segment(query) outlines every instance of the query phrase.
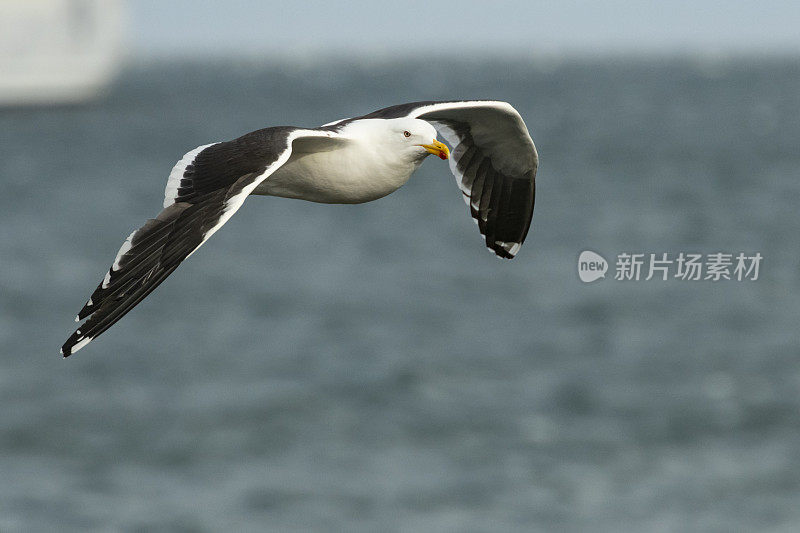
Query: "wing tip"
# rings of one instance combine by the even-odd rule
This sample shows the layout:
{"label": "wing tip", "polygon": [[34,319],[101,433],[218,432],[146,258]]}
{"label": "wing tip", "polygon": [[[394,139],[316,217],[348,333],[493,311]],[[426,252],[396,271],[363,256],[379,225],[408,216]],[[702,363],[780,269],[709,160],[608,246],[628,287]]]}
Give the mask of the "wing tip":
{"label": "wing tip", "polygon": [[94,312],[94,303],[91,298],[88,301],[75,317],[75,322],[78,323],[90,315]]}
{"label": "wing tip", "polygon": [[488,245],[487,248],[497,256],[501,258],[510,260],[515,258],[521,247],[522,243],[516,242],[495,241],[492,245]]}
{"label": "wing tip", "polygon": [[94,337],[88,336],[84,336],[80,334],[80,328],[76,332],[71,335],[60,349],[60,353],[64,359],[80,350],[93,340]]}

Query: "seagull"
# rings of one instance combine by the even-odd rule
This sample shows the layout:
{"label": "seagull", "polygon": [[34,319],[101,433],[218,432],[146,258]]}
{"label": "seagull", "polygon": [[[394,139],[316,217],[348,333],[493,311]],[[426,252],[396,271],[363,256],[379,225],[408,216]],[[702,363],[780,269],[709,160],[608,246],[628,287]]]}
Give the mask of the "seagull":
{"label": "seagull", "polygon": [[[267,195],[326,203],[354,204],[372,201],[390,194],[405,184],[427,156],[434,154],[448,163],[488,249],[501,258],[514,258],[524,241],[532,220],[538,154],[522,117],[508,102],[488,100],[428,101],[394,105],[362,116],[335,121],[316,128],[281,126],[257,130],[231,140],[204,145],[187,152],[169,174],[162,211],[128,236],[104,278],[78,314],[75,322],[85,320],[63,345],[60,353],[66,358],[103,333],[146,297],[235,214],[249,195]],[[438,132],[453,149],[436,139]]]}

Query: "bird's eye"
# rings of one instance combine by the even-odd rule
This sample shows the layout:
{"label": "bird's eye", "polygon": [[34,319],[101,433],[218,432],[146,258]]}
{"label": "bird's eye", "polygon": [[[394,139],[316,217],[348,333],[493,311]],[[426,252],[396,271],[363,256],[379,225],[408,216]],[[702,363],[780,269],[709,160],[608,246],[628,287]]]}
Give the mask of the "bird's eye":
{"label": "bird's eye", "polygon": [[411,135],[411,133],[410,132],[406,130],[406,131],[403,132],[403,133],[405,137],[410,137]]}

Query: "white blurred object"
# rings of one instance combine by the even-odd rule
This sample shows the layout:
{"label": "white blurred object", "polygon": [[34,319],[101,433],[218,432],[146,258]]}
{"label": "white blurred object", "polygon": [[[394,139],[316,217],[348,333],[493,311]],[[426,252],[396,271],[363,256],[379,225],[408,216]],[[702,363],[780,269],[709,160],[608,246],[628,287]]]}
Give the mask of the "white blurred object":
{"label": "white blurred object", "polygon": [[119,0],[0,0],[0,105],[51,104],[82,102],[97,96],[112,80],[119,67],[123,34],[123,6]]}

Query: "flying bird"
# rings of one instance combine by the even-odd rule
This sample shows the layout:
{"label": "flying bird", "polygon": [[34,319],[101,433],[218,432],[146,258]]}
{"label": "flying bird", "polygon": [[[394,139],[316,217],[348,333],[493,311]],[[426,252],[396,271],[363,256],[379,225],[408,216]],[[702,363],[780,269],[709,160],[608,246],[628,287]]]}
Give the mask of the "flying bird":
{"label": "flying bird", "polygon": [[[241,207],[248,195],[265,195],[301,199],[315,202],[355,204],[371,201],[390,194],[405,184],[429,154],[446,159],[488,248],[501,258],[513,258],[526,238],[532,218],[534,202],[534,182],[538,164],[537,151],[521,116],[510,104],[500,101],[473,100],[469,101],[416,102],[392,106],[359,117],[343,119],[315,128],[280,126],[257,130],[235,139],[201,146],[185,154],[172,170],[167,181],[162,211],[126,238],[105,277],[75,318],[77,322],[87,319],[66,341],[60,351],[65,358],[85,346],[130,311],[218,230]],[[437,131],[452,148],[437,139]]]}

